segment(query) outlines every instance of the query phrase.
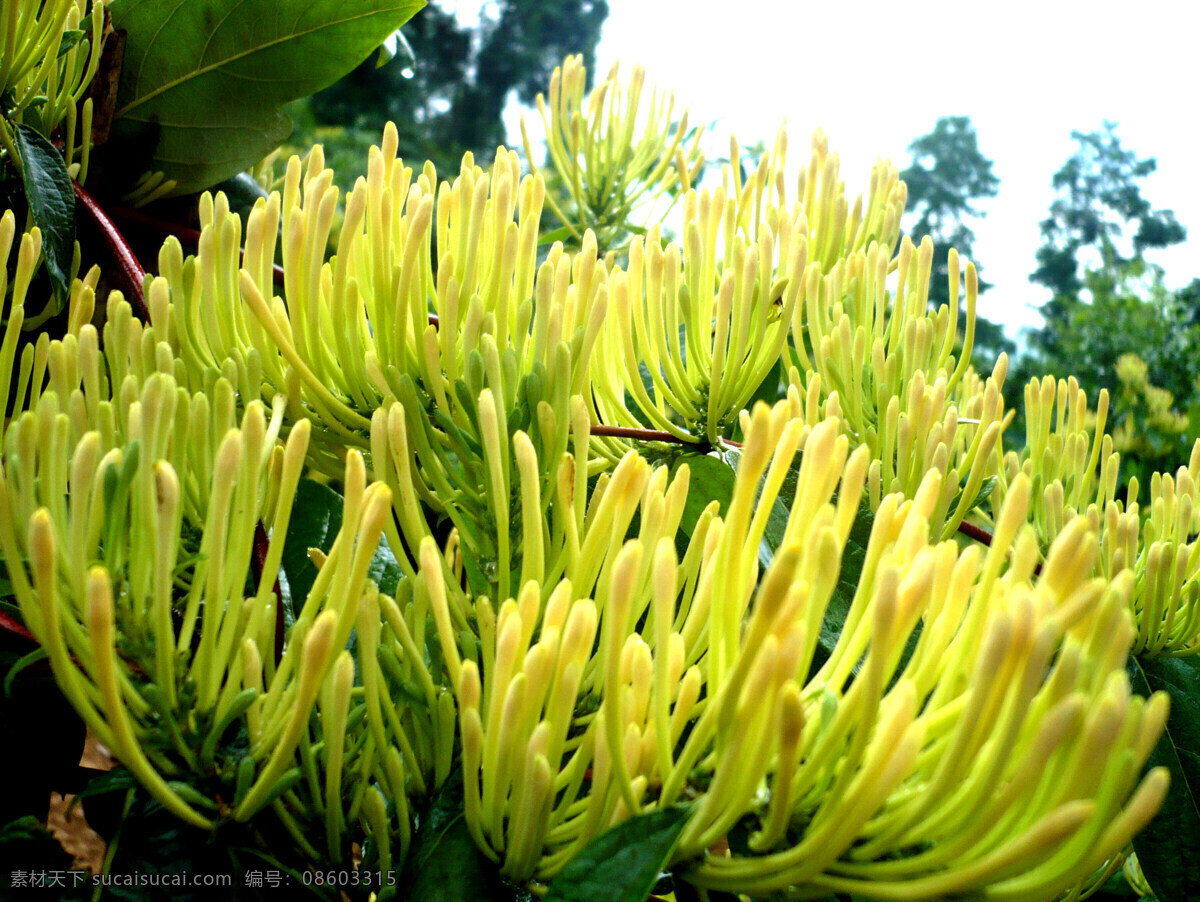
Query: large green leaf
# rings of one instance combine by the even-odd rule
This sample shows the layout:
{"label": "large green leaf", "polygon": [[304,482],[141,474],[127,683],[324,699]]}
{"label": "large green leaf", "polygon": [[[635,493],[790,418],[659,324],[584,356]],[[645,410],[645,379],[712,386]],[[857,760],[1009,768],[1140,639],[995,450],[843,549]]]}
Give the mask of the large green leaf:
{"label": "large green leaf", "polygon": [[425,0],[115,0],[110,7],[114,27],[126,31],[127,39],[113,138],[117,141],[156,141],[152,166],[178,182],[177,194],[200,190],[230,176],[262,158],[290,133],[291,123],[278,107],[327,87],[355,67],[424,5]]}
{"label": "large green leaf", "polygon": [[1134,690],[1148,697],[1152,691],[1166,690],[1171,696],[1170,713],[1165,731],[1149,759],[1148,766],[1166,766],[1170,772],[1170,789],[1160,812],[1132,843],[1146,879],[1160,900],[1200,899],[1200,870],[1195,866],[1200,857],[1200,658],[1169,658],[1144,656],[1130,659],[1129,670]]}
{"label": "large green leaf", "polygon": [[22,163],[22,179],[27,202],[34,222],[41,231],[43,256],[57,298],[61,301],[67,297],[70,281],[70,271],[75,239],[75,198],[73,185],[62,156],[46,138],[29,126],[18,124],[15,130],[15,141]]}
{"label": "large green leaf", "polygon": [[596,837],[577,854],[550,883],[544,902],[643,902],[667,864],[676,842],[686,823],[689,811],[682,806],[655,810],[623,822]]}

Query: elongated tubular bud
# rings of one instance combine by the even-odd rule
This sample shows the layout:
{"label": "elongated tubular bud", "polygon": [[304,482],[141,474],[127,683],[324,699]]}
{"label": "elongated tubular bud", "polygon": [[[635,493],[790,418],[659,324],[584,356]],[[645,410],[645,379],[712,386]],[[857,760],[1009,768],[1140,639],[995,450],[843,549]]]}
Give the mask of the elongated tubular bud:
{"label": "elongated tubular bud", "polygon": [[349,652],[342,651],[337,658],[326,684],[326,697],[321,703],[322,729],[325,745],[325,788],[326,840],[330,856],[336,861],[343,854],[342,837],[345,826],[342,810],[342,767],[345,754],[345,728],[351,693],[354,683],[354,661]]}
{"label": "elongated tubular bud", "polygon": [[532,580],[540,582],[544,575],[543,529],[541,517],[540,481],[537,456],[532,443],[524,432],[518,431],[513,437],[513,450],[519,473],[521,487],[522,547],[522,565],[521,580],[523,585]]}
{"label": "elongated tubular bud", "polygon": [[369,834],[377,846],[381,871],[385,873],[391,873],[393,866],[391,843],[391,831],[386,812],[386,800],[377,786],[371,785],[364,796],[361,811],[369,826]]}
{"label": "elongated tubular bud", "polygon": [[268,760],[244,800],[234,811],[235,820],[245,822],[265,804],[273,786],[286,770],[301,736],[308,723],[312,707],[323,680],[326,664],[333,650],[333,640],[337,627],[338,616],[332,611],[326,611],[317,618],[305,637],[298,676],[298,684],[283,734],[276,744]]}
{"label": "elongated tubular bud", "polygon": [[337,419],[323,421],[325,425],[348,438],[354,437],[347,429],[354,429],[364,432],[369,430],[370,422],[337,398],[306,364],[291,341],[283,332],[250,274],[242,270],[239,285],[244,300],[284,357],[300,376],[306,387],[313,394],[313,400],[336,415]]}
{"label": "elongated tubular bud", "polygon": [[659,779],[664,782],[670,778],[673,763],[672,746],[670,734],[670,707],[672,684],[668,670],[670,657],[670,642],[676,586],[677,558],[672,539],[664,537],[657,545],[653,565],[653,582],[652,613],[655,641],[652,704],[657,748]]}
{"label": "elongated tubular bud", "polygon": [[165,690],[168,707],[174,708],[176,703],[175,638],[172,616],[172,580],[177,554],[177,545],[182,515],[179,480],[173,468],[164,462],[157,462],[153,468],[158,511],[157,559],[155,563],[155,579],[152,622],[155,639],[155,682]]}
{"label": "elongated tubular bud", "polygon": [[620,744],[624,733],[618,704],[619,694],[617,690],[620,679],[620,650],[627,634],[635,577],[641,561],[642,549],[640,542],[631,541],[622,548],[614,564],[610,600],[603,620],[601,644],[604,649],[604,682],[605,690],[604,713],[605,737],[608,744],[621,797],[633,814],[640,813],[640,805],[630,782],[630,776]]}
{"label": "elongated tubular bud", "polygon": [[[36,598],[38,609],[29,604],[21,605],[27,621],[37,629],[42,645],[46,648],[57,680],[64,693],[88,724],[97,731],[99,738],[111,747],[116,741],[110,724],[93,702],[86,679],[71,657],[60,626],[57,547],[52,518],[47,510],[40,508],[29,522],[28,543],[33,579],[33,592],[28,594]],[[12,567],[9,572],[14,578],[14,585],[20,590],[24,575],[23,567]],[[36,611],[39,616],[35,619],[28,616]],[[12,528],[9,521],[1,529]]]}
{"label": "elongated tubular bud", "polygon": [[444,565],[436,544],[431,537],[427,537],[421,543],[419,554],[422,575],[425,578],[440,643],[445,656],[448,675],[452,685],[457,685],[461,677],[462,662],[451,621],[451,615],[444,577],[442,569]]}
{"label": "elongated tubular bud", "polygon": [[265,602],[273,591],[283,552],[284,543],[299,480],[303,471],[304,458],[307,451],[311,432],[311,422],[305,419],[297,422],[290,430],[284,448],[283,467],[279,481],[267,552],[261,570],[258,593],[258,600]]}
{"label": "elongated tubular bud", "polygon": [[105,715],[111,729],[114,751],[163,806],[188,823],[206,830],[212,826],[211,820],[198,813],[171,789],[147,759],[134,733],[134,728],[120,690],[114,644],[115,640],[112,588],[108,573],[103,567],[94,567],[88,572],[86,609],[95,669],[94,677],[103,701]]}

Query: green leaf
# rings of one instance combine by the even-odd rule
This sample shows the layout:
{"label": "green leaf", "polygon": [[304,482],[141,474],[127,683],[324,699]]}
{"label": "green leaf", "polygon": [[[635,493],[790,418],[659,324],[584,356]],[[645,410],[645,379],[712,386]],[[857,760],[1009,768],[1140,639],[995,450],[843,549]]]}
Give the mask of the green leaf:
{"label": "green leaf", "polygon": [[177,181],[176,193],[196,192],[243,170],[265,155],[290,133],[291,123],[278,107],[326,88],[364,60],[424,4],[424,0],[116,0],[110,6],[114,28],[126,30],[127,40],[113,139],[118,142],[156,141],[151,166]]}
{"label": "green leaf", "polygon": [[[318,548],[328,554],[342,525],[343,497],[325,484],[305,479],[298,485],[281,561],[283,599],[285,607],[294,615],[301,607],[317,575],[317,570],[308,556],[309,548]],[[403,572],[385,538],[381,538],[367,573],[383,593],[394,596]]]}
{"label": "green leaf", "polygon": [[720,513],[725,514],[731,500],[736,474],[730,463],[721,457],[693,453],[680,455],[672,467],[672,476],[680,463],[686,463],[690,471],[689,489],[682,516],[680,529],[690,537],[701,514],[712,500],[720,501]]}
{"label": "green leaf", "polygon": [[[839,640],[858,585],[874,520],[868,506],[862,505],[858,511],[843,551],[840,572],[822,624],[818,641],[817,659],[814,663],[814,668],[827,659]],[[907,660],[915,647],[913,631],[902,660]],[[856,664],[853,670],[856,674],[860,665]]]}
{"label": "green leaf", "polygon": [[544,244],[552,244],[557,241],[565,241],[571,237],[573,233],[569,227],[562,226],[558,228],[540,235],[538,241],[539,245]]}
{"label": "green leaf", "polygon": [[22,176],[26,198],[35,224],[41,230],[43,255],[57,299],[64,300],[69,292],[71,263],[74,251],[75,233],[75,198],[73,185],[62,156],[46,138],[27,125],[17,124],[15,131],[16,145],[22,161]]}
{"label": "green leaf", "polygon": [[1160,812],[1132,842],[1146,879],[1157,897],[1164,900],[1200,898],[1200,871],[1194,866],[1200,855],[1200,658],[1174,658],[1142,656],[1130,659],[1128,667],[1134,691],[1146,696],[1157,690],[1166,690],[1172,699],[1166,730],[1148,759],[1148,767],[1165,766],[1170,770],[1170,788]]}
{"label": "green leaf", "polygon": [[433,902],[528,902],[531,898],[528,891],[512,886],[502,879],[496,866],[474,844],[466,824],[463,806],[461,772],[456,769],[422,816],[399,883],[404,889],[403,898]]}
{"label": "green leaf", "polygon": [[89,35],[81,29],[68,29],[63,32],[60,41],[57,53],[57,57],[62,57]]}
{"label": "green leaf", "polygon": [[544,902],[643,902],[666,866],[676,842],[685,825],[690,810],[682,806],[655,810],[623,822],[596,837],[583,848],[550,883]]}

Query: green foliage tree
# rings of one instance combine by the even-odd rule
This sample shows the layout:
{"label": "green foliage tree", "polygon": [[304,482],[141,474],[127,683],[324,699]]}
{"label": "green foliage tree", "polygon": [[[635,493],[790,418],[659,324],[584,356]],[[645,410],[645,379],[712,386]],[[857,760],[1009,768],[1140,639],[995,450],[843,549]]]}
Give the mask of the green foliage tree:
{"label": "green foliage tree", "polygon": [[608,10],[607,0],[505,0],[485,6],[476,22],[461,23],[452,3],[429,4],[406,25],[404,32],[415,59],[396,58],[381,67],[369,59],[336,84],[296,106],[300,128],[291,141],[298,146],[311,145],[313,137],[325,141],[328,159],[336,165],[342,155],[354,163],[339,170],[352,176],[387,121],[398,123],[400,156],[407,161],[431,160],[442,174],[457,172],[463,154],[469,151],[485,161],[506,138],[503,111],[513,92],[522,103],[532,103],[538,91],[544,91],[554,67],[570,52],[582,53],[588,72],[594,71],[594,54]]}
{"label": "green foliage tree", "polygon": [[[916,241],[927,235],[935,242],[929,295],[931,305],[948,303],[948,254],[951,247],[957,249],[962,256],[972,259],[975,234],[969,222],[987,215],[978,204],[978,200],[997,196],[1000,179],[992,172],[993,162],[980,151],[975,127],[968,116],[940,117],[931,132],[916,139],[908,146],[913,162],[900,174],[907,186],[911,233]],[[977,369],[986,372],[1001,352],[1013,353],[1017,346],[1004,335],[1002,326],[977,315],[974,356]],[[985,291],[990,285],[981,278],[978,290]]]}
{"label": "green foliage tree", "polygon": [[1101,264],[1082,273],[1082,289],[1090,300],[1071,305],[1056,339],[1057,357],[1039,359],[1035,365],[1062,378],[1072,374],[1094,391],[1107,388],[1113,399],[1113,429],[1115,446],[1125,460],[1124,479],[1170,468],[1174,462],[1185,458],[1200,421],[1195,362],[1200,352],[1200,326],[1194,322],[1186,291],[1173,291],[1166,286],[1162,268],[1142,261],[1116,261],[1110,248]]}
{"label": "green foliage tree", "polygon": [[1155,158],[1141,158],[1121,145],[1114,122],[1106,121],[1099,130],[1086,133],[1075,131],[1071,133],[1079,148],[1054,176],[1052,183],[1058,195],[1041,227],[1043,242],[1036,255],[1038,266],[1029,279],[1051,290],[1052,298],[1040,309],[1046,325],[1032,334],[1033,344],[1050,360],[1061,359],[1062,343],[1074,307],[1083,302],[1081,295],[1087,285],[1081,269],[1099,254],[1103,265],[1115,267],[1144,260],[1145,251],[1164,248],[1183,242],[1187,232],[1170,210],[1155,209],[1142,193],[1141,182],[1158,168]]}

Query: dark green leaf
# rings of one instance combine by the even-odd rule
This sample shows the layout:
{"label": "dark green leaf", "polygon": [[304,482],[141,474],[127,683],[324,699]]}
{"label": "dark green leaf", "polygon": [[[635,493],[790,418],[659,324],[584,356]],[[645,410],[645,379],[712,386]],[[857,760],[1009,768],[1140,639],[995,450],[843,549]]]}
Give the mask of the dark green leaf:
{"label": "dark green leaf", "polygon": [[[13,884],[17,871],[16,864],[20,863],[20,872],[65,873],[71,866],[71,856],[67,853],[54,835],[34,815],[27,815],[0,825],[0,855],[14,866],[9,872],[0,877],[0,887],[10,892],[4,894],[4,898],[19,898],[22,894]],[[67,874],[66,885],[71,886],[72,874]]]}
{"label": "dark green leaf", "polygon": [[113,140],[131,142],[143,140],[149,127],[158,132],[152,166],[178,182],[177,194],[201,190],[248,167],[275,147],[290,131],[291,123],[278,107],[321,90],[352,70],[425,4],[423,0],[117,0],[110,6],[114,28],[126,30],[127,40]]}
{"label": "dark green leaf", "polygon": [[456,771],[447,781],[427,811],[423,813],[399,883],[405,890],[404,898],[433,902],[528,902],[531,898],[528,891],[512,886],[502,879],[496,866],[474,844],[466,824],[463,808],[461,772]]}
{"label": "dark green leaf", "polygon": [[261,198],[267,198],[267,193],[254,177],[246,172],[240,172],[229,178],[211,187],[214,193],[218,191],[224,192],[228,200],[231,211],[239,214],[246,221],[256,202]]}
{"label": "dark green leaf", "polygon": [[773,405],[784,396],[783,385],[783,360],[781,356],[768,372],[751,397],[746,407],[751,410],[755,404],[760,401]]}
{"label": "dark green leaf", "polygon": [[1175,658],[1141,656],[1131,659],[1128,666],[1134,691],[1146,696],[1157,690],[1166,690],[1171,696],[1170,712],[1165,732],[1149,758],[1148,766],[1166,766],[1170,772],[1170,789],[1160,812],[1132,842],[1144,875],[1158,898],[1164,900],[1200,899],[1200,871],[1194,864],[1200,857],[1200,661],[1197,657]]}
{"label": "dark green leaf", "polygon": [[545,898],[546,902],[643,902],[667,864],[676,842],[685,825],[689,811],[681,806],[655,810],[625,821],[594,838],[564,868],[551,882]]}
{"label": "dark green leaf", "polygon": [[[768,566],[784,540],[791,507],[795,496],[795,478],[799,465],[799,457],[793,461],[780,492],[773,502],[759,548],[759,564],[764,569]],[[736,448],[728,448],[722,452],[722,457],[736,473],[741,457],[741,451]]]}
{"label": "dark green leaf", "polygon": [[691,535],[702,512],[712,500],[720,501],[720,512],[724,514],[731,500],[736,473],[731,465],[720,457],[698,454],[686,454],[678,457],[673,472],[682,463],[686,463],[690,470],[689,488],[680,527],[687,536]]}
{"label": "dark green leaf", "polygon": [[74,189],[63,158],[46,138],[30,127],[19,123],[15,130],[16,145],[22,161],[22,176],[26,198],[35,224],[41,230],[43,255],[57,299],[64,300],[69,292],[71,263],[74,251],[75,233],[75,200]]}
{"label": "dark green leaf", "polygon": [[[819,665],[831,653],[840,637],[858,585],[874,520],[871,511],[865,505],[860,507],[844,548],[839,575],[821,627],[815,664]],[[905,658],[911,655],[914,646],[910,636],[910,643],[906,647]],[[856,663],[854,673],[859,669]]]}
{"label": "dark green leaf", "polygon": [[[964,515],[964,520],[972,512],[980,509],[993,492],[997,484],[997,479],[994,475],[983,480],[977,493],[971,501]],[[963,486],[960,485],[959,489],[948,508],[950,512],[956,511],[958,506],[961,502],[963,494]]]}
{"label": "dark green leaf", "polygon": [[[343,497],[324,484],[303,479],[298,486],[281,562],[281,567],[285,580],[281,580],[285,606],[295,613],[299,611],[317,575],[317,570],[308,556],[309,548],[317,548],[328,553],[342,525]],[[367,573],[375,581],[381,592],[394,596],[402,571],[385,539],[381,538]]]}
{"label": "dark green leaf", "polygon": [[61,57],[87,37],[87,33],[79,29],[68,29],[63,32],[60,41],[58,49],[57,56]]}
{"label": "dark green leaf", "polygon": [[50,791],[71,792],[78,790],[79,762],[83,749],[86,729],[76,712],[63,696],[49,668],[45,666],[27,666],[36,653],[30,654],[32,642],[0,629],[0,677],[4,677],[4,690],[0,694],[0,728],[6,740],[0,744],[0,772],[9,777],[0,796],[0,824],[27,815],[35,815],[43,824],[46,820]]}

